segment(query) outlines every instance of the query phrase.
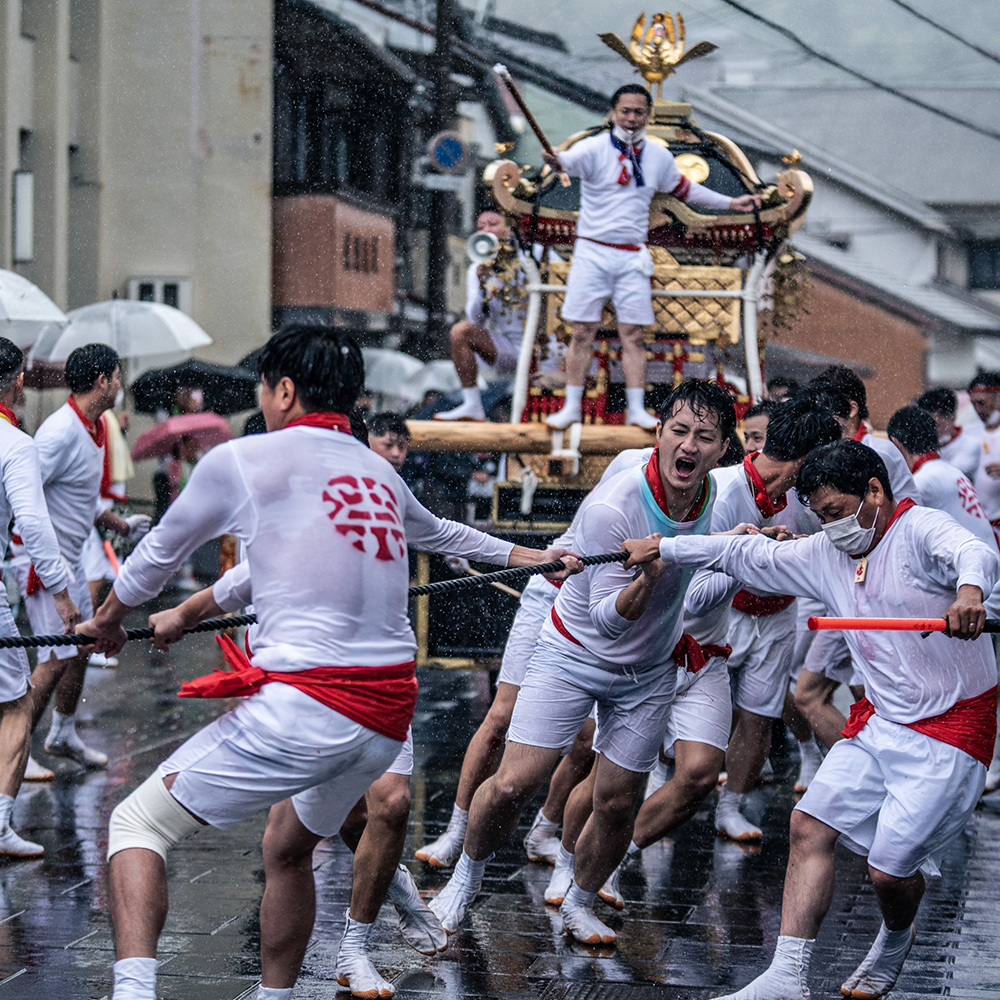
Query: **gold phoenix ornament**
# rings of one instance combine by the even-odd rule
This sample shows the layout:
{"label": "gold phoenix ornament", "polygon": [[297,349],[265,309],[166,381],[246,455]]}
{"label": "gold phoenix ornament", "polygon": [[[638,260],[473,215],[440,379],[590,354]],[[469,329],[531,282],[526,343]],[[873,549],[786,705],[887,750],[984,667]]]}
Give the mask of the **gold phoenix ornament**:
{"label": "gold phoenix ornament", "polygon": [[676,16],[676,29],[672,15],[666,12],[653,15],[648,30],[644,13],[638,16],[627,47],[615,33],[601,33],[598,38],[633,65],[646,81],[650,90],[653,83],[657,84],[657,99],[662,101],[662,82],[674,73],[676,67],[692,59],[707,55],[717,48],[715,44],[705,41],[699,42],[685,53],[685,33],[683,17],[679,12]]}

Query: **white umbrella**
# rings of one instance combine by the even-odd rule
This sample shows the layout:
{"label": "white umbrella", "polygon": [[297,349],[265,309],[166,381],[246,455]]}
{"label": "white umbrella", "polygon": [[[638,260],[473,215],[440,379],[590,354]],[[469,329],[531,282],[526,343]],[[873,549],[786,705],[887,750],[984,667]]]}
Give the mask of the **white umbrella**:
{"label": "white umbrella", "polygon": [[19,274],[6,270],[0,270],[0,336],[6,337],[22,349],[31,346],[46,325],[53,324],[57,329],[66,324],[68,318],[43,291]]}
{"label": "white umbrella", "polygon": [[211,337],[193,320],[178,309],[157,303],[118,299],[98,303],[73,310],[67,314],[68,324],[64,328],[50,327],[43,331],[31,351],[28,361],[64,362],[75,348],[92,343],[103,343],[115,349],[122,358],[128,361],[130,379],[149,368],[170,366],[189,359],[192,349],[212,343]]}

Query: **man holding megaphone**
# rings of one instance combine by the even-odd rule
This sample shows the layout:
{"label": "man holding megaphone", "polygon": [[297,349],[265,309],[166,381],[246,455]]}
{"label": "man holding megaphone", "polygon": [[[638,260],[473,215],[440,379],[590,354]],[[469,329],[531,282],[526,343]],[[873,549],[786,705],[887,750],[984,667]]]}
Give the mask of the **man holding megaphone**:
{"label": "man holding megaphone", "polygon": [[477,357],[497,374],[512,375],[516,369],[523,333],[525,314],[524,299],[516,285],[525,278],[519,267],[511,278],[492,265],[497,250],[510,240],[510,229],[501,213],[489,209],[479,215],[474,233],[467,245],[471,263],[467,272],[465,318],[454,324],[450,330],[451,356],[462,386],[463,402],[459,407],[434,415],[437,420],[484,421],[485,415],[480,391],[477,386],[478,364]]}

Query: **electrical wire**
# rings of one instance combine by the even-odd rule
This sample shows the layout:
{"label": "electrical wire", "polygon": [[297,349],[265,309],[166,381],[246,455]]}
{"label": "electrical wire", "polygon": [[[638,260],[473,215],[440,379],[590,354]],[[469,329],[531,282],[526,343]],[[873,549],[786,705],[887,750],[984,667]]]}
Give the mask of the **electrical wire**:
{"label": "electrical wire", "polygon": [[1000,55],[992,51],[984,49],[923,13],[902,0],[888,0],[892,3],[956,41],[988,59],[1000,65]]}
{"label": "electrical wire", "polygon": [[830,56],[814,48],[789,29],[782,25],[767,18],[736,0],[719,0],[724,4],[737,10],[754,20],[765,25],[800,47],[815,58],[848,74],[877,89],[897,97],[904,101],[984,136],[1000,141],[1000,133],[960,117],[910,95],[898,89],[849,67]]}

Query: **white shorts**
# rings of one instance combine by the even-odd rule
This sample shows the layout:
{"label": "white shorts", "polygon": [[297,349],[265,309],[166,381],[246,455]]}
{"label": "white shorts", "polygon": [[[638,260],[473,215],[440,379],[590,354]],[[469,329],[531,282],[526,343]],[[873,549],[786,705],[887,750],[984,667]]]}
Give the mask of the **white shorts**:
{"label": "white shorts", "polygon": [[545,619],[545,615],[539,615],[535,609],[522,606],[518,609],[505,646],[499,674],[497,681],[519,687],[523,680],[528,664],[534,653],[537,639]]}
{"label": "white shorts", "polygon": [[940,858],[947,846],[962,832],[984,789],[986,768],[967,753],[901,725],[873,716],[857,736],[837,742],[824,760],[797,808],[840,832],[845,846],[859,854],[868,856],[869,865],[894,877],[905,878],[920,870],[929,875],[939,875]]}
{"label": "white shorts", "polygon": [[605,303],[611,299],[620,323],[648,326],[654,322],[650,277],[637,268],[641,261],[640,252],[614,249],[581,238],[576,241],[561,311],[562,318],[569,322],[596,322],[600,320]]}
{"label": "white shorts", "polygon": [[538,644],[522,682],[508,731],[508,741],[539,747],[561,749],[572,744],[597,701],[597,729],[593,748],[619,766],[635,772],[646,773],[655,767],[672,703],[676,669],[672,663],[632,674],[620,665],[580,658],[542,639]]}
{"label": "white shorts", "polygon": [[677,740],[703,743],[726,751],[732,724],[732,704],[729,677],[725,658],[712,656],[699,671],[693,673],[682,667],[677,669],[674,699],[663,744],[664,751],[669,752]]}
{"label": "white shorts", "polygon": [[[9,649],[0,649],[0,704],[15,701],[24,695],[30,685],[30,667],[24,648],[13,648]],[[10,637],[19,636],[10,608],[5,600],[0,600],[0,636]]]}
{"label": "white shorts", "polygon": [[816,637],[809,649],[802,667],[813,673],[820,674],[837,683],[849,685],[853,682],[855,672],[850,651],[845,640],[843,632],[835,630],[822,630],[815,633]]}
{"label": "white shorts", "polygon": [[[33,633],[37,635],[63,634],[66,630],[62,620],[58,613],[51,592],[40,588],[31,596],[26,595],[31,560],[24,554],[11,561],[11,569],[23,599]],[[71,567],[72,573],[68,586],[69,595],[79,610],[84,621],[93,617],[93,608],[85,571],[81,562]],[[39,647],[37,651],[37,663],[44,663],[54,655],[57,659],[64,660],[78,655],[78,647],[70,645],[51,647]]]}
{"label": "white shorts", "polygon": [[91,531],[84,544],[82,558],[85,574],[88,581],[108,581],[112,582],[116,579],[116,575],[104,549],[101,538],[95,526]]}
{"label": "white shorts", "polygon": [[385,772],[409,776],[412,775],[414,766],[414,751],[412,729],[408,729],[406,739],[403,744],[396,757]]}
{"label": "white shorts", "polygon": [[312,702],[311,711],[318,703],[285,685],[273,683],[195,734],[158,766],[160,776],[178,775],[170,790],[175,799],[196,816],[218,829],[228,829],[254,814],[291,796],[298,819],[316,836],[331,836],[338,832],[351,809],[400,753],[401,743],[374,732],[329,709],[324,744],[297,742],[294,716],[278,731],[262,726],[247,707],[254,699],[269,698],[268,688],[287,688],[278,697],[288,700],[288,690]]}
{"label": "white shorts", "polygon": [[752,616],[732,609],[729,618],[728,640],[733,649],[728,665],[733,685],[733,702],[735,706],[765,717],[780,718],[784,707],[796,639],[796,609],[794,604],[774,615]]}

